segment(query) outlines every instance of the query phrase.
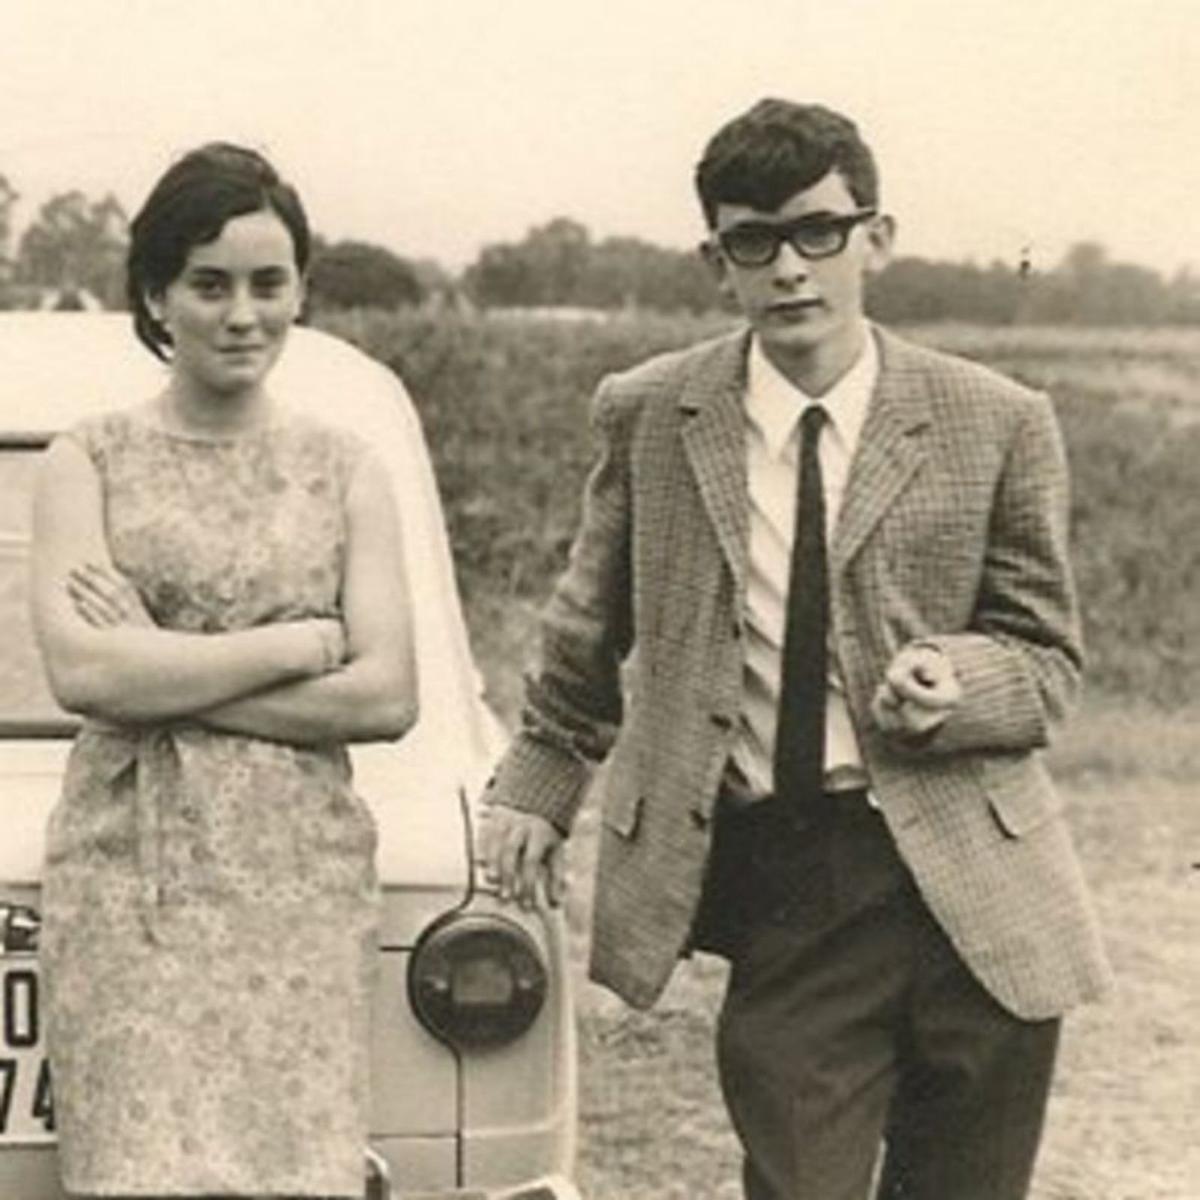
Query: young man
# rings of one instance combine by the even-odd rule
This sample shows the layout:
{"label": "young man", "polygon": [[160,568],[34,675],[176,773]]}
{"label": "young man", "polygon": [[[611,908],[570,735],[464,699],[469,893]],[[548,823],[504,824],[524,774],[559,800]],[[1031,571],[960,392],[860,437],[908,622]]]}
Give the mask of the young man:
{"label": "young man", "polygon": [[1073,848],[1038,753],[1076,693],[1082,656],[1067,550],[1067,475],[1057,427],[1048,399],[969,362],[915,347],[863,319],[863,278],[887,261],[895,225],[880,209],[874,160],[851,121],[822,107],[766,99],[721,129],[709,143],[695,178],[711,236],[704,252],[749,327],[603,381],[593,409],[601,446],[570,561],[545,611],[540,661],[529,681],[524,724],[491,783],[484,855],[502,892],[528,904],[543,883],[555,900],[561,888],[559,848],[584,794],[591,764],[608,756],[592,944],[591,975],[640,1007],[655,1001],[679,956],[699,947],[729,956],[732,971],[718,1029],[718,1061],[725,1100],[744,1148],[748,1200],[856,1200],[867,1193],[881,1140],[887,1147],[879,1195],[895,1200],[1019,1200],[1029,1187],[1063,1010],[1100,993],[1107,971]]}

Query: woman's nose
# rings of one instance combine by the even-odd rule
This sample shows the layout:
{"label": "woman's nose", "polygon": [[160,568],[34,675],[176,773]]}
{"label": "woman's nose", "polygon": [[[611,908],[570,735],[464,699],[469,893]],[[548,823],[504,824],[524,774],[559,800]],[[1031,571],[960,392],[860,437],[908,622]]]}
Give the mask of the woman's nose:
{"label": "woman's nose", "polygon": [[249,290],[244,288],[235,288],[231,294],[228,308],[226,312],[226,322],[230,327],[241,328],[251,326],[256,322],[257,316]]}

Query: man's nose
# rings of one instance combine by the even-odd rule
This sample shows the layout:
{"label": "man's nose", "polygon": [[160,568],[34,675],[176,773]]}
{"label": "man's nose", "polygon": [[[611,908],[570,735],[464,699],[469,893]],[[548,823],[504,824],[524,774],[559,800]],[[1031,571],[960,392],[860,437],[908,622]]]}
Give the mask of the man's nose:
{"label": "man's nose", "polygon": [[807,278],[809,271],[809,262],[796,249],[789,240],[784,239],[781,244],[773,265],[773,274],[776,282],[786,284]]}

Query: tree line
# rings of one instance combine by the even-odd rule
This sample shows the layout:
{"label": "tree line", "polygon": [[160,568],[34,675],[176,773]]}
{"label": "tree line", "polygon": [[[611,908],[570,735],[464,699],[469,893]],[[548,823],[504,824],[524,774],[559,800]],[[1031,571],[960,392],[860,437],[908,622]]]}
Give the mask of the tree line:
{"label": "tree line", "polygon": [[[1011,265],[996,260],[987,266],[900,256],[868,281],[868,309],[878,319],[891,322],[955,320],[987,324],[1038,323],[1104,325],[1200,324],[1200,278],[1183,268],[1168,280],[1148,267],[1110,260],[1103,245],[1081,240],[1051,270],[1037,271],[1026,257]],[[566,217],[532,228],[521,242],[489,245],[463,275],[462,286],[475,302],[500,307],[566,306],[706,312],[721,304],[711,275],[697,252],[667,249],[631,237],[591,241],[585,226]]]}
{"label": "tree line", "polygon": [[[697,252],[666,248],[632,236],[593,239],[584,225],[566,216],[530,228],[520,241],[488,244],[456,278],[433,259],[408,258],[369,241],[314,239],[308,292],[312,310],[429,305],[456,308],[564,308],[703,313],[718,309],[722,302],[710,273]],[[1185,268],[1168,278],[1145,266],[1111,260],[1101,243],[1081,240],[1049,269],[1034,269],[1027,257],[1015,264],[935,261],[911,256],[897,258],[869,281],[868,309],[876,318],[890,322],[955,320],[986,324],[1040,323],[1098,325],[1200,324],[1200,279]],[[0,173],[0,307],[124,307],[124,259],[128,241],[128,216],[112,193],[95,200],[76,189],[53,196],[43,204],[18,239],[14,237],[13,216],[19,193]]]}

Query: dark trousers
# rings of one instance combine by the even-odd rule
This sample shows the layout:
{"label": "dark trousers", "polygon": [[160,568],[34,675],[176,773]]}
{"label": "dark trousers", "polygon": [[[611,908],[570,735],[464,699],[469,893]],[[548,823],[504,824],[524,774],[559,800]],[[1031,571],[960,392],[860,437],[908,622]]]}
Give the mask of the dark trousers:
{"label": "dark trousers", "polygon": [[882,1143],[886,1148],[876,1200],[1024,1200],[1040,1138],[1059,1032],[1059,1021],[1023,1022],[1006,1011],[974,979],[927,910],[899,858],[881,818],[860,797],[826,805],[815,823],[796,833],[787,821],[755,815],[722,842],[724,855],[741,854],[741,870],[732,874],[727,860],[723,882],[705,895],[710,909],[718,894],[740,917],[716,939],[731,959],[731,974],[718,1028],[718,1067],[724,1098],[745,1153],[744,1178],[746,1200],[866,1200]]}

